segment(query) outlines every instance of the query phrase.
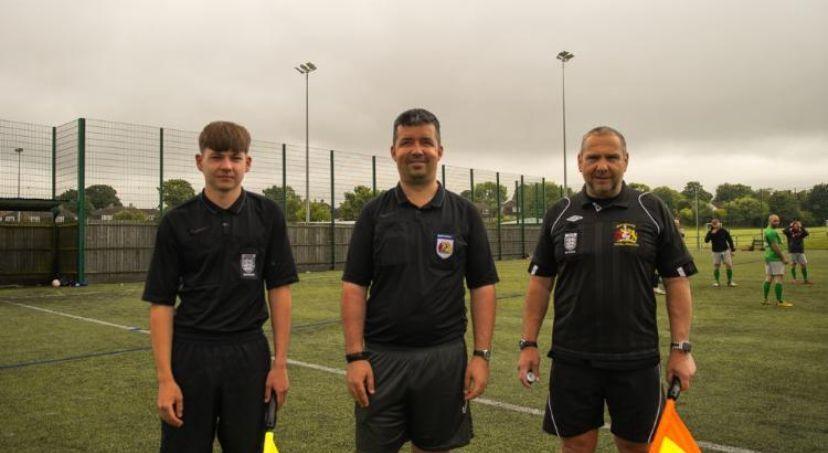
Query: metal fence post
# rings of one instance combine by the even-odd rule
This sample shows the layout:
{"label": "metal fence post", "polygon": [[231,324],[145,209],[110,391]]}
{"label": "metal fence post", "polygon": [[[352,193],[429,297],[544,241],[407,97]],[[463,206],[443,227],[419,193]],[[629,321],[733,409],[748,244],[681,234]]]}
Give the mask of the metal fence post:
{"label": "metal fence post", "polygon": [[547,206],[545,194],[545,177],[541,177],[541,191],[542,207],[541,216],[544,216],[547,208]]}
{"label": "metal fence post", "polygon": [[501,233],[502,213],[502,203],[500,191],[500,173],[496,171],[496,184],[497,188],[496,192],[497,212],[497,224],[496,228],[497,234],[497,246],[498,260],[502,260],[502,237]]}
{"label": "metal fence post", "polygon": [[372,196],[376,198],[377,192],[376,168],[376,156],[372,156]]}
{"label": "metal fence post", "polygon": [[334,158],[334,150],[330,150],[330,183],[331,187],[330,208],[331,217],[330,230],[331,240],[330,238],[331,258],[331,263],[330,268],[331,270],[335,269],[336,262],[335,245],[336,247],[335,232],[335,181]]}
{"label": "metal fence post", "polygon": [[522,174],[520,177],[520,188],[519,195],[520,211],[520,230],[521,252],[521,257],[524,258],[526,257],[525,250],[525,213],[524,198],[525,192],[524,177]]}
{"label": "metal fence post", "polygon": [[469,169],[470,183],[470,202],[471,200],[473,204],[474,203],[475,197],[474,170],[473,169]]}
{"label": "metal fence post", "polygon": [[56,127],[52,127],[52,139],[51,143],[52,163],[52,172],[51,176],[52,190],[52,199],[54,200],[56,197]]}
{"label": "metal fence post", "polygon": [[287,190],[286,177],[286,144],[282,143],[282,148],[282,207],[286,221],[290,219],[290,215],[288,212],[287,199],[287,195],[286,188]]}
{"label": "metal fence post", "polygon": [[164,127],[160,128],[159,157],[159,217],[159,221],[164,212],[164,185],[163,187],[164,181]]}
{"label": "metal fence post", "polygon": [[441,166],[442,178],[442,182],[444,189],[447,188],[446,179],[446,175],[445,166],[443,163]]}
{"label": "metal fence post", "polygon": [[86,123],[85,118],[78,118],[77,144],[78,148],[77,162],[78,168],[77,180],[78,188],[78,203],[77,211],[78,215],[77,258],[77,281],[82,284],[85,283],[85,229],[86,223],[85,190],[85,149],[86,141],[85,137],[86,127]]}

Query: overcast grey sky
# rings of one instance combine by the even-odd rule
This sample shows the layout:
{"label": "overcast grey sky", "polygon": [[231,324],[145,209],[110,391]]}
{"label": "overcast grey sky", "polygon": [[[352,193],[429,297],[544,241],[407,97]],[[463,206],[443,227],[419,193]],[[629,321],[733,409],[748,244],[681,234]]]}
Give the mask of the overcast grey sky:
{"label": "overcast grey sky", "polygon": [[575,161],[580,135],[593,126],[607,123],[626,134],[631,157],[627,180],[681,188],[687,180],[699,180],[711,191],[721,182],[742,182],[756,187],[801,188],[828,180],[828,4],[824,1],[457,1],[212,1],[110,0],[88,1],[0,0],[0,118],[57,125],[80,116],[198,131],[210,119],[232,119],[248,126],[256,139],[304,144],[304,80],[292,67],[308,60],[320,66],[311,76],[311,145],[386,156],[394,116],[409,106],[430,108],[442,120],[446,164],[539,175],[562,180],[561,67],[555,56],[563,48],[577,55],[566,67],[569,182],[581,183]]}

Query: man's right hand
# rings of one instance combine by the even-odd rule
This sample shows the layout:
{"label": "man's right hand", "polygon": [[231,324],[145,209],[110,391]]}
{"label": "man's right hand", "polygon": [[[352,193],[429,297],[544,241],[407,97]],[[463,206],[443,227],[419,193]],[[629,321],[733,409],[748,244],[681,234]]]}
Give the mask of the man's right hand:
{"label": "man's right hand", "polygon": [[183,412],[184,410],[183,395],[179,387],[175,381],[171,379],[172,380],[160,382],[158,391],[157,410],[160,417],[164,422],[174,427],[178,428],[183,425]]}
{"label": "man's right hand", "polygon": [[355,401],[362,407],[367,407],[369,404],[369,395],[374,394],[374,377],[371,365],[368,360],[358,360],[348,364],[346,371],[346,379],[349,391]]}
{"label": "man's right hand", "polygon": [[518,378],[525,388],[531,388],[532,384],[527,379],[527,373],[531,371],[535,377],[535,381],[539,380],[540,376],[540,355],[537,347],[527,347],[521,350],[518,365]]}

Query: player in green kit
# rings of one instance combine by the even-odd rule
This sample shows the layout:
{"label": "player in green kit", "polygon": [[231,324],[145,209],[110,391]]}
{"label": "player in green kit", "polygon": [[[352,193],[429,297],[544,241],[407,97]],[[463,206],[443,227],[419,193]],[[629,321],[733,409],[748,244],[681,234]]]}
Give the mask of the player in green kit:
{"label": "player in green kit", "polygon": [[781,249],[782,240],[779,234],[776,230],[780,223],[779,217],[774,214],[770,214],[768,221],[768,226],[763,232],[763,236],[765,247],[764,255],[766,276],[763,289],[764,291],[764,305],[768,304],[768,295],[770,291],[771,283],[774,283],[774,288],[777,301],[777,306],[781,308],[791,308],[793,304],[783,301],[782,294],[782,283],[787,261]]}

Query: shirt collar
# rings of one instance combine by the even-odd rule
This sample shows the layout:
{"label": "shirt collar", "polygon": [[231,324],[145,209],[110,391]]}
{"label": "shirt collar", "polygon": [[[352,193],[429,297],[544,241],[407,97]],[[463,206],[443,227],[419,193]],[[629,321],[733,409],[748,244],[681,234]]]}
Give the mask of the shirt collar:
{"label": "shirt collar", "polygon": [[222,208],[211,201],[203,191],[199,195],[200,199],[211,213],[216,214],[222,212],[227,212],[234,215],[238,215],[244,206],[246,199],[246,191],[242,190],[239,196],[233,204],[226,209]]}
{"label": "shirt collar", "polygon": [[[433,198],[420,209],[438,208],[442,208],[446,196],[444,187],[438,180],[438,189]],[[394,190],[396,200],[399,205],[407,203],[414,206],[407,198],[399,182]]]}
{"label": "shirt collar", "polygon": [[[602,209],[606,209],[612,207],[628,208],[631,203],[633,194],[631,189],[630,189],[623,180],[621,191],[608,205],[602,207]],[[574,197],[577,197],[577,203],[584,207],[588,206],[593,204],[593,200],[586,194],[585,184],[579,193]]]}

